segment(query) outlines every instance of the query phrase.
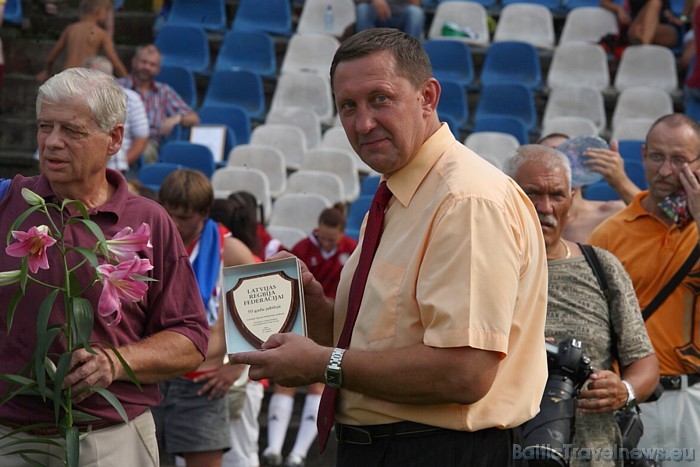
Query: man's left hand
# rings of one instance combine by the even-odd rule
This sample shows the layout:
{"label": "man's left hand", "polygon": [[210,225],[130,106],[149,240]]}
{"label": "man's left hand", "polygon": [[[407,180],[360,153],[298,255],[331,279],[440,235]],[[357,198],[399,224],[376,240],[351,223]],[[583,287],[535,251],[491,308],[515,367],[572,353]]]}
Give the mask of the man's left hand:
{"label": "man's left hand", "polygon": [[241,374],[244,368],[242,365],[228,365],[224,364],[215,371],[202,374],[193,380],[196,383],[205,382],[202,388],[198,391],[198,395],[208,394],[208,399],[211,400],[218,397],[224,397],[231,386]]}
{"label": "man's left hand", "polygon": [[332,349],[320,346],[307,338],[293,333],[273,334],[263,345],[261,351],[243,352],[229,355],[229,362],[251,365],[249,374],[252,379],[257,380],[269,378],[284,387],[295,387],[323,381],[323,373],[329,360]]}
{"label": "man's left hand", "polygon": [[605,370],[596,371],[591,374],[589,383],[581,390],[578,398],[577,405],[584,413],[606,413],[613,412],[625,406],[627,402],[627,388],[621,381],[617,374],[611,371]]}
{"label": "man's left hand", "polygon": [[64,379],[62,387],[64,389],[71,388],[73,393],[73,402],[78,403],[85,399],[94,393],[86,388],[97,387],[105,388],[109,387],[115,378],[115,365],[121,365],[111,350],[95,348],[96,354],[91,353],[84,349],[79,349],[72,353],[70,366],[72,370]]}

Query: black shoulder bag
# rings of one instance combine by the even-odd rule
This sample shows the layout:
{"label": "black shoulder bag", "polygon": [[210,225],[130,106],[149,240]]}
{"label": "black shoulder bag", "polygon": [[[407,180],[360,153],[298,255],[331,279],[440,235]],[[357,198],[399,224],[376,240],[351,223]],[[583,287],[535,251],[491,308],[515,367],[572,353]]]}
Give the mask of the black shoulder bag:
{"label": "black shoulder bag", "polygon": [[[627,449],[636,448],[643,433],[643,427],[641,419],[639,406],[636,404],[634,410],[619,410],[615,412],[615,417],[621,432],[623,443],[623,447]],[[612,298],[611,293],[602,266],[594,249],[591,245],[583,244],[578,244],[582,252],[593,272],[609,306]],[[617,338],[614,328],[611,323],[614,338],[613,347],[613,353],[617,360],[616,342]],[[625,459],[625,465],[633,465],[628,464],[629,460]]]}

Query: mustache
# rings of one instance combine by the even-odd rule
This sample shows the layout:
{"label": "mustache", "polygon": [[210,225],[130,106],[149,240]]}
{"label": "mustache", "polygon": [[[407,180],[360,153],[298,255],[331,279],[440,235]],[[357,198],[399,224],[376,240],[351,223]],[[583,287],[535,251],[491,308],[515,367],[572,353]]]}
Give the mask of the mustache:
{"label": "mustache", "polygon": [[546,214],[538,213],[538,218],[542,226],[547,226],[552,228],[556,228],[558,226],[558,222],[554,215],[550,214]]}

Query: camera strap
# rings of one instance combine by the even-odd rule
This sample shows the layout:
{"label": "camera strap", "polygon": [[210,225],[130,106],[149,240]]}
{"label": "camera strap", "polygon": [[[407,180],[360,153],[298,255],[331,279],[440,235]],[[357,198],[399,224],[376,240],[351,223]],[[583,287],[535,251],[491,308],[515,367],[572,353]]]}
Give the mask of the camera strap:
{"label": "camera strap", "polygon": [[644,320],[647,321],[658,308],[676,288],[687,275],[700,256],[700,248],[697,243],[689,256],[674,275],[664,286],[649,304],[644,309],[642,312]]}
{"label": "camera strap", "polygon": [[581,250],[585,258],[592,270],[606,299],[609,303],[611,298],[609,289],[603,269],[598,257],[595,251],[591,245],[585,244],[577,243]]}

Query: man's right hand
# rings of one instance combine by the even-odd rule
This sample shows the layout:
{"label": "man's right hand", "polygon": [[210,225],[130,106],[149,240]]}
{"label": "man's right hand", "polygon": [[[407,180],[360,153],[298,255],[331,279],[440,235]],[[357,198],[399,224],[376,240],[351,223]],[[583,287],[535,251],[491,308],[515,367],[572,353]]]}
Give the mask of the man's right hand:
{"label": "man's right hand", "polygon": [[162,121],[160,129],[160,134],[164,136],[169,135],[172,131],[174,127],[182,122],[183,117],[180,113],[175,115],[171,116]]}

